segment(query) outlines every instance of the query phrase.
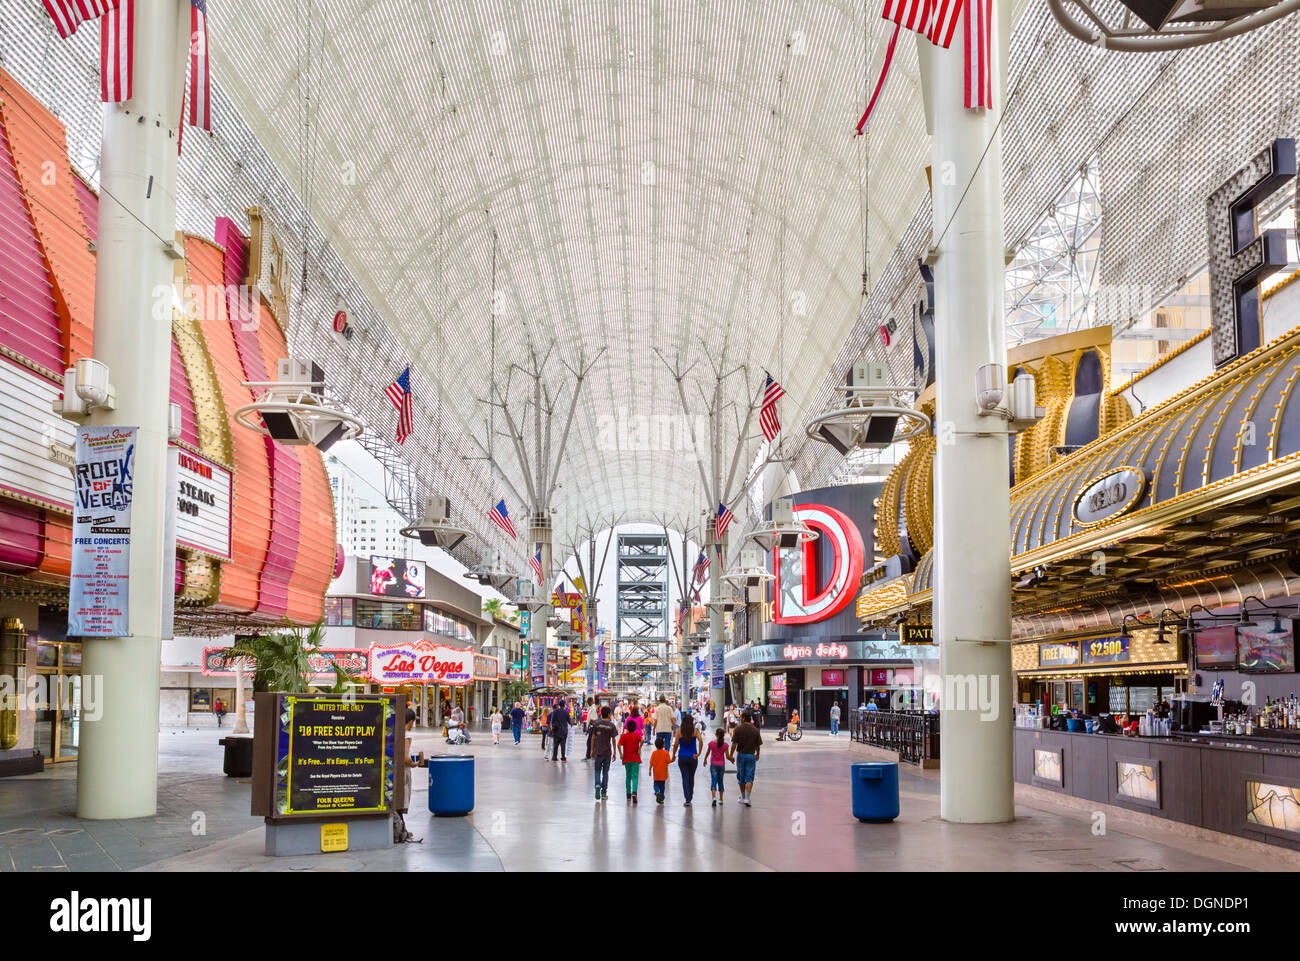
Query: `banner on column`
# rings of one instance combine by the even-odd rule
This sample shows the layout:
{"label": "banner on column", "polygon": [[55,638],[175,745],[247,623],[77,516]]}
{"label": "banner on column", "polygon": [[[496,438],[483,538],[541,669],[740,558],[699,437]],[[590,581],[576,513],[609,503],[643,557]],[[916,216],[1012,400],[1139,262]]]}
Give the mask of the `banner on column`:
{"label": "banner on column", "polygon": [[529,659],[531,682],[534,687],[541,687],[546,685],[546,672],[547,660],[545,644],[534,642],[529,645]]}
{"label": "banner on column", "polygon": [[719,645],[713,647],[710,653],[710,668],[711,682],[713,686],[720,686],[725,672],[724,662],[725,656],[725,652],[723,647]]}
{"label": "banner on column", "polygon": [[129,635],[128,594],[131,536],[131,515],[136,438],[136,427],[82,427],[77,430],[68,635],[88,637],[121,637]]}

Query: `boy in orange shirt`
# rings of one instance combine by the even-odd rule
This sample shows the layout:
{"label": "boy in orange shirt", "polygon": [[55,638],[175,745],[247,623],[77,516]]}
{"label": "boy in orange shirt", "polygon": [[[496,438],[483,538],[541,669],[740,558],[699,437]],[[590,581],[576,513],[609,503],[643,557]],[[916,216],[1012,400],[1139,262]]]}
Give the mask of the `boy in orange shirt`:
{"label": "boy in orange shirt", "polygon": [[665,796],[670,760],[670,754],[666,747],[665,736],[660,735],[655,740],[656,749],[652,752],[649,762],[657,804],[665,803]]}

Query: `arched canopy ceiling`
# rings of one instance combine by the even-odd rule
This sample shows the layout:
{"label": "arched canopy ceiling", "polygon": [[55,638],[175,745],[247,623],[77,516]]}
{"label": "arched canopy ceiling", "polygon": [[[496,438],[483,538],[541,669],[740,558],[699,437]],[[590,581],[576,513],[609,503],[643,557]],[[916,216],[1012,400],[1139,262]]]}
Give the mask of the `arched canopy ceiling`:
{"label": "arched canopy ceiling", "polygon": [[[496,378],[503,389],[510,366],[555,343],[548,367],[551,389],[566,395],[573,380],[559,360],[604,351],[583,390],[557,494],[558,524],[620,513],[626,520],[690,517],[706,505],[675,384],[659,355],[693,368],[686,381],[693,414],[701,414],[716,366],[749,368],[727,381],[726,398],[742,408],[768,368],[787,388],[781,418],[797,432],[802,405],[822,382],[861,310],[863,156],[870,149],[870,247],[877,272],[925,195],[928,155],[912,44],[904,42],[868,138],[853,138],[868,72],[873,82],[889,33],[873,4],[737,0],[704,3],[498,2],[416,3],[382,0],[298,6],[290,17],[256,4],[226,5],[211,42],[222,87],[291,184],[301,185],[313,215],[430,386],[440,378],[456,423],[483,439],[490,370],[490,293],[495,229],[499,302]],[[616,430],[615,419],[638,414],[658,418],[646,437]],[[519,461],[499,438],[495,449],[515,487],[524,490]],[[516,417],[530,391],[515,371],[509,399]],[[722,418],[729,452],[739,429],[735,407]],[[741,464],[751,463],[759,442],[749,439]],[[394,371],[373,371],[376,391]]]}

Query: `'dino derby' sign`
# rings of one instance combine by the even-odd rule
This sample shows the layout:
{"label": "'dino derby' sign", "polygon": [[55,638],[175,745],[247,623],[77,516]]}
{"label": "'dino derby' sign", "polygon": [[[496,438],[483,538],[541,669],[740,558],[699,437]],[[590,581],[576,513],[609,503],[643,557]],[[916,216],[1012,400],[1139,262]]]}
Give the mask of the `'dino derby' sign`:
{"label": "'dino derby' sign", "polygon": [[383,685],[399,685],[415,683],[428,683],[457,686],[471,683],[474,679],[474,653],[471,648],[459,649],[432,643],[426,639],[411,643],[391,645],[372,645],[369,649],[369,674],[375,683]]}

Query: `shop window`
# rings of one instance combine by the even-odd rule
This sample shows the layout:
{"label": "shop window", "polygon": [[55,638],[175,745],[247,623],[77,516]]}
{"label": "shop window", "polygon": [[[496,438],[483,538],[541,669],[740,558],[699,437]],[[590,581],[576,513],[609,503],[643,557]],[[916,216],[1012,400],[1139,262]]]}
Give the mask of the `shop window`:
{"label": "shop window", "polygon": [[189,708],[190,712],[211,712],[213,703],[213,689],[209,688],[194,688],[190,690],[190,704]]}
{"label": "shop window", "polygon": [[355,600],[355,624],[359,627],[372,629],[417,631],[421,629],[420,609],[414,604],[405,604]]}

